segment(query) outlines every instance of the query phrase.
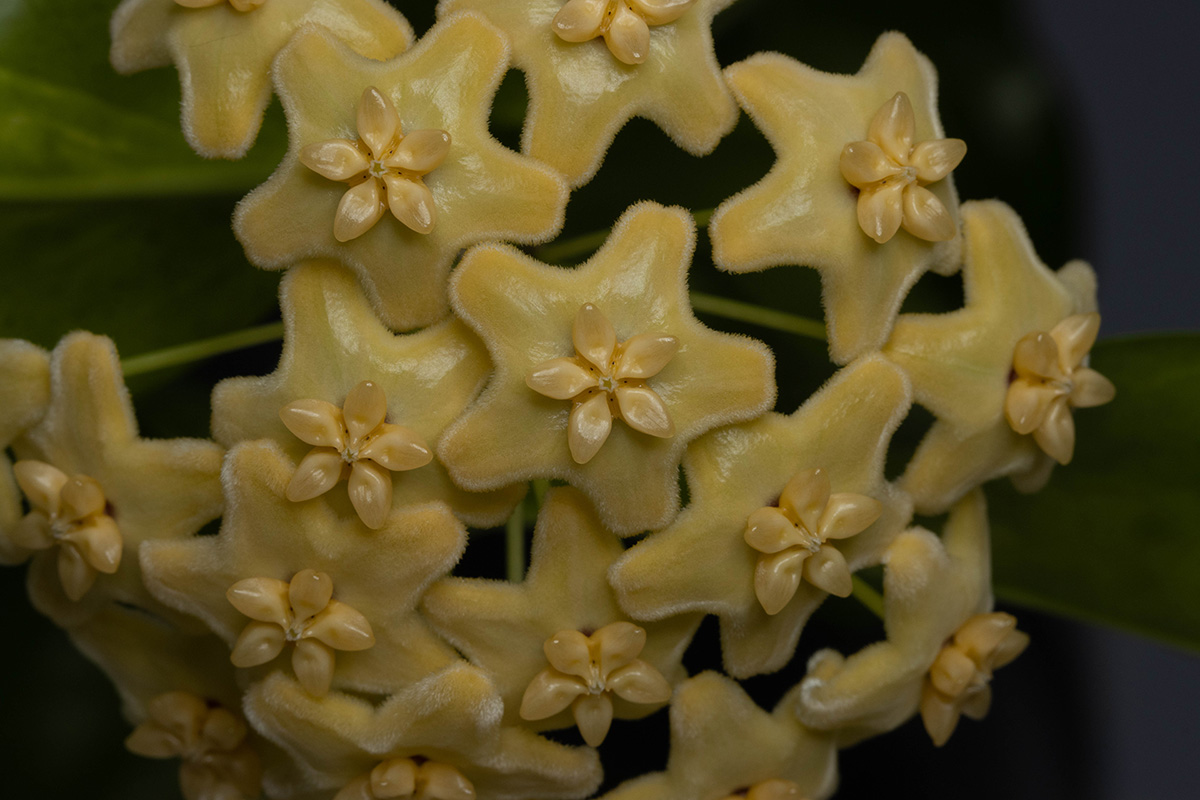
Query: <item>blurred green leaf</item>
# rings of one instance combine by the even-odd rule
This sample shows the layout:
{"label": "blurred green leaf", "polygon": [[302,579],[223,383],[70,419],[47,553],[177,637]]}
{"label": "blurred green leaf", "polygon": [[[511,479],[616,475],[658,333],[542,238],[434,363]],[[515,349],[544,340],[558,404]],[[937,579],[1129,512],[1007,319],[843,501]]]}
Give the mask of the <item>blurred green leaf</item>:
{"label": "blurred green leaf", "polygon": [[190,151],[179,129],[179,86],[174,69],[159,69],[133,76],[118,76],[108,63],[108,22],[116,0],[4,0],[0,5],[0,200],[227,193],[247,190],[261,182],[277,164],[285,148],[285,131],[277,108],[269,115],[259,142],[245,159],[235,162],[207,161]]}
{"label": "blurred green leaf", "polygon": [[1117,385],[1117,397],[1108,406],[1076,412],[1077,448],[1073,464],[1057,469],[1048,487],[1033,497],[1020,496],[1006,484],[990,487],[996,593],[1005,600],[1154,636],[1195,650],[1200,646],[1200,333],[1133,337],[1102,342],[1093,350],[1092,365]]}

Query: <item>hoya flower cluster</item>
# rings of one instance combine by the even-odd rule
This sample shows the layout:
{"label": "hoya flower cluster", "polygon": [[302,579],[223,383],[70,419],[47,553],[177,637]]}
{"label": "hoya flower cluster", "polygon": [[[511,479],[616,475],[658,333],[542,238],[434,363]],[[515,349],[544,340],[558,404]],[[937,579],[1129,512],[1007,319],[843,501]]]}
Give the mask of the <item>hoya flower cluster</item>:
{"label": "hoya flower cluster", "polygon": [[[70,334],[50,354],[22,341],[0,342],[0,441],[14,458],[0,469],[0,560],[28,564],[30,597],[115,681],[132,727],[127,747],[150,758],[179,758],[187,800],[584,798],[597,791],[613,720],[668,713],[672,740],[665,770],[616,784],[607,800],[826,799],[837,789],[837,750],[920,715],[935,745],[947,741],[961,717],[987,714],[992,674],[1029,643],[1010,615],[993,611],[984,482],[1006,475],[1033,491],[1073,455],[1073,410],[1110,401],[1114,389],[1086,359],[1099,327],[1092,270],[1076,261],[1056,272],[1040,263],[1015,212],[997,201],[959,203],[951,176],[968,147],[941,130],[933,67],[902,34],[882,35],[856,75],[829,75],[775,53],[720,68],[709,25],[732,0],[441,0],[437,23],[417,41],[401,14],[379,0],[124,0],[113,18],[112,64],[129,72],[173,62],[181,75],[185,135],[201,155],[238,158],[250,146],[273,90],[287,113],[291,147],[271,178],[238,204],[233,229],[255,265],[282,271],[283,355],[273,374],[224,380],[213,393],[212,441],[141,439],[113,344],[89,333]],[[833,378],[796,409],[777,409],[773,353],[760,341],[711,329],[695,317],[686,283],[698,231],[689,211],[642,201],[623,213],[598,251],[577,268],[542,263],[521,247],[551,240],[562,227],[571,190],[593,177],[618,130],[633,116],[648,117],[689,153],[707,154],[733,126],[739,105],[773,144],[777,164],[719,207],[708,228],[717,265],[730,273],[807,266],[820,273]],[[772,709],[761,709],[736,682],[788,665],[816,607],[870,591],[854,573],[881,565],[885,639],[853,654],[819,650],[801,681]],[[537,507],[528,572],[514,582],[454,575],[464,551],[505,521],[520,534],[524,509]],[[519,154],[502,146],[487,130],[493,97],[508,68],[524,71],[530,100]],[[964,306],[946,314],[899,314],[905,294],[925,271],[963,275]],[[917,402],[937,419],[899,479],[882,473],[891,437]],[[718,617],[724,669],[689,675],[682,658],[706,614]],[[940,535],[913,525],[913,514],[948,515]]]}

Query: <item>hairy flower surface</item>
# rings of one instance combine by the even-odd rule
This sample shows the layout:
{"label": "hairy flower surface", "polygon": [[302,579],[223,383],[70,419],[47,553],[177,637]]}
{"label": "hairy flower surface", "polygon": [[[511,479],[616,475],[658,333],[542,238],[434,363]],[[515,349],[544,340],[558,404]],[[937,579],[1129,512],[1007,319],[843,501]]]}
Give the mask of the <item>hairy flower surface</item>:
{"label": "hairy flower surface", "polygon": [[50,358],[46,351],[24,340],[0,340],[0,565],[20,564],[31,555],[31,551],[16,544],[10,536],[11,527],[24,517],[20,490],[16,482],[7,450],[13,440],[40,419],[49,403],[50,395]]}
{"label": "hairy flower surface", "polygon": [[406,796],[405,773],[419,779],[423,769],[427,782],[410,796],[427,800],[467,800],[469,790],[480,800],[535,800],[541,798],[581,798],[591,793],[600,782],[600,763],[594,751],[553,743],[525,729],[502,725],[503,706],[490,679],[479,668],[458,662],[392,695],[378,706],[339,692],[315,699],[294,682],[277,673],[251,688],[246,699],[247,708],[265,734],[299,762],[307,765],[309,788],[340,800],[376,800]]}
{"label": "hairy flower surface", "polygon": [[[809,662],[808,674],[800,684],[799,719],[812,728],[837,731],[840,744],[847,744],[862,737],[888,731],[910,718],[918,709],[926,679],[947,643],[973,616],[990,612],[992,607],[989,540],[986,507],[981,489],[974,492],[954,506],[941,538],[918,527],[899,535],[885,555],[884,598],[886,640],[869,646],[847,658],[832,650],[818,651]],[[930,730],[935,741],[950,735],[943,725]]]}
{"label": "hairy flower surface", "polygon": [[[715,16],[733,0],[700,0],[675,21],[648,29],[648,57],[637,66],[620,62],[601,41],[564,42],[553,23],[560,14],[570,13],[563,0],[440,0],[438,18],[463,10],[481,11],[508,36],[512,43],[515,66],[525,73],[530,100],[521,142],[523,152],[560,170],[574,187],[590,181],[620,128],[634,116],[643,116],[661,127],[676,144],[696,156],[710,152],[737,121],[737,111],[716,61],[710,27]],[[668,0],[615,0],[654,12],[642,18],[665,15],[679,3]],[[618,46],[631,55],[641,45]],[[589,0],[584,7],[593,9],[597,0]],[[621,15],[630,26],[636,21]]]}
{"label": "hairy flower surface", "polygon": [[[820,272],[831,356],[841,364],[883,345],[908,290],[930,268],[947,274],[958,268],[959,239],[933,243],[903,232],[880,245],[859,227],[860,194],[847,185],[840,166],[844,146],[861,139],[882,105],[901,91],[912,102],[914,141],[942,139],[942,128],[936,112],[936,75],[930,62],[901,34],[891,33],[880,36],[859,73],[852,75],[825,74],[780,54],[758,54],[725,70],[735,97],[775,148],[779,160],[762,180],[721,204],[709,225],[717,265],[732,272],[748,272],[781,265],[809,265]],[[957,197],[951,180],[944,179],[926,188],[942,204],[950,218],[950,229],[957,231]]]}
{"label": "hairy flower surface", "polygon": [[644,63],[650,47],[650,27],[668,24],[679,19],[697,0],[569,0],[556,15],[551,24],[556,35],[565,42],[586,42],[601,36],[612,54],[623,63],[631,65]]}
{"label": "hairy flower surface", "polygon": [[228,709],[211,705],[202,698],[188,692],[178,691],[157,696],[148,704],[149,719],[138,726],[126,740],[126,747],[134,753],[152,758],[181,758],[180,779],[182,792],[186,800],[253,800],[261,794],[261,764],[257,754],[248,746],[246,725]]}
{"label": "hairy flower surface", "polygon": [[[593,499],[604,523],[623,536],[662,526],[675,515],[679,502],[677,468],[687,444],[698,435],[722,424],[750,419],[766,411],[774,401],[773,358],[767,347],[750,338],[712,331],[693,317],[686,289],[686,273],[694,246],[694,225],[684,211],[645,202],[628,209],[598,252],[582,266],[568,270],[545,265],[508,247],[478,247],[464,256],[451,284],[457,314],[482,336],[497,367],[481,398],[446,433],[437,450],[455,480],[468,489],[493,489],[516,481],[544,477],[563,478]],[[612,324],[616,341],[634,340],[638,334],[661,332],[678,340],[678,351],[651,380],[653,390],[675,426],[671,438],[652,437],[627,425],[613,426],[603,446],[583,465],[573,458],[570,445],[571,411],[566,403],[531,390],[525,381],[531,370],[574,351],[573,325],[584,303],[594,304]]]}
{"label": "hairy flower surface", "polygon": [[113,15],[111,61],[117,71],[126,74],[174,63],[179,71],[182,93],[182,122],[184,134],[192,148],[206,157],[241,158],[255,140],[271,95],[271,69],[273,60],[293,35],[306,25],[319,25],[364,57],[383,61],[405,51],[414,39],[410,24],[384,0],[231,0],[227,2],[203,0],[124,0]]}
{"label": "hairy flower surface", "polygon": [[800,633],[809,616],[826,597],[826,590],[802,578],[804,560],[782,564],[778,578],[793,593],[785,598],[770,592],[771,602],[784,601],[769,614],[758,595],[760,552],[747,544],[747,527],[766,505],[774,505],[797,474],[817,468],[827,475],[832,492],[865,495],[882,504],[882,517],[862,533],[824,543],[817,570],[823,583],[830,573],[857,569],[878,562],[886,546],[911,518],[911,501],[883,479],[883,461],[890,438],[909,408],[910,391],[903,373],[877,356],[849,365],[791,416],[772,414],[746,424],[718,429],[698,440],[688,451],[683,464],[692,500],[673,523],[630,548],[613,567],[610,577],[621,606],[636,620],[653,620],[686,611],[703,611],[719,615],[726,671],[738,678],[779,669],[792,658]]}
{"label": "hairy flower surface", "polygon": [[[281,283],[281,304],[285,327],[283,352],[277,370],[264,377],[238,377],[219,382],[213,393],[213,432],[218,442],[231,447],[239,441],[268,438],[278,443],[297,464],[313,450],[286,427],[278,411],[301,398],[338,406],[363,379],[379,384],[387,400],[387,418],[413,431],[429,448],[436,444],[443,431],[477,395],[491,367],[483,343],[462,323],[453,319],[416,333],[396,336],[379,321],[351,273],[330,262],[311,262],[291,267]],[[509,487],[486,493],[467,492],[454,485],[439,460],[386,480],[392,485],[390,508],[400,508],[436,500],[446,502],[465,523],[485,527],[503,523],[523,494],[525,487]]]}
{"label": "hairy flower surface", "polygon": [[[299,611],[292,596],[292,617],[286,613],[282,591],[266,591],[306,571],[325,573],[337,589],[338,601],[367,619],[376,642],[369,649],[337,655],[332,687],[384,693],[408,685],[454,660],[453,652],[433,634],[415,612],[416,602],[428,584],[451,569],[464,549],[466,532],[444,505],[434,503],[393,512],[378,532],[364,528],[356,517],[342,517],[321,499],[305,505],[294,504],[284,496],[292,473],[288,460],[268,441],[238,444],[227,457],[222,479],[229,488],[229,508],[219,534],[185,541],[148,543],[141,553],[148,587],[165,603],[199,618],[232,647],[234,664],[249,665],[253,658],[242,659],[239,650],[261,645],[263,654],[285,639],[283,622],[302,622],[319,613],[321,604],[306,597]],[[239,642],[246,628],[245,607],[232,605],[226,593],[245,579],[259,579],[253,643]],[[294,639],[319,638],[318,631],[296,629]],[[264,669],[249,674],[250,681],[263,677]],[[322,651],[305,655],[328,656]]]}
{"label": "hairy flower surface", "polygon": [[[428,325],[447,316],[446,279],[461,249],[477,242],[496,239],[528,243],[544,242],[561,228],[568,193],[562,178],[547,166],[505,148],[487,131],[491,101],[509,63],[509,46],[501,33],[478,14],[463,14],[445,20],[430,30],[412,50],[384,64],[362,58],[319,28],[309,28],[292,39],[275,64],[276,87],[289,120],[290,148],[274,176],[239,203],[233,226],[251,261],[265,269],[285,269],[302,258],[329,257],[353,268],[385,323],[398,330]],[[439,167],[421,179],[429,198],[408,178],[389,181],[388,202],[400,219],[384,218],[363,232],[371,216],[382,213],[382,199],[374,179],[358,184],[352,206],[344,205],[345,188],[304,166],[305,148],[334,139],[351,139],[375,127],[377,120],[363,128],[358,114],[360,99],[370,86],[397,112],[402,131],[446,131],[452,142]],[[437,224],[420,233],[402,220],[427,228],[413,203],[437,209]],[[440,149],[436,135],[416,143],[420,149]],[[383,104],[369,105],[372,114],[386,116]],[[341,230],[332,222],[345,214],[348,221]]]}
{"label": "hairy flower surface", "polygon": [[794,716],[798,690],[791,690],[770,713],[758,707],[736,682],[713,672],[704,672],[680,684],[670,705],[671,748],[666,770],[629,780],[603,796],[603,800],[723,800],[730,797],[744,797],[753,800],[822,800],[832,794],[837,782],[837,752],[832,735],[808,730]]}
{"label": "hairy flower surface", "polygon": [[1020,219],[1007,205],[994,201],[964,203],[965,263],[963,272],[965,307],[945,314],[914,314],[901,316],[883,354],[910,375],[916,401],[931,411],[937,419],[902,477],[901,486],[912,494],[920,513],[941,513],[973,487],[994,477],[1026,473],[1038,466],[1039,450],[1032,437],[1016,432],[1006,417],[1005,406],[1013,380],[1014,352],[1027,334],[1047,331],[1074,314],[1092,312],[1095,307],[1095,287],[1093,271],[1083,262],[1072,262],[1055,274],[1039,261]]}
{"label": "hairy flower surface", "polygon": [[[422,610],[433,626],[469,658],[492,674],[505,706],[505,721],[519,724],[522,719],[537,731],[579,725],[588,744],[603,739],[612,718],[641,719],[667,702],[670,685],[684,677],[680,659],[701,619],[699,614],[683,614],[640,628],[627,622],[607,581],[606,572],[623,550],[619,539],[601,524],[590,504],[577,490],[566,487],[549,491],[537,521],[530,569],[523,583],[450,577],[433,585],[422,600]],[[581,694],[580,673],[587,674],[587,694]],[[566,711],[578,697],[583,708]],[[615,674],[626,667],[623,679]]]}

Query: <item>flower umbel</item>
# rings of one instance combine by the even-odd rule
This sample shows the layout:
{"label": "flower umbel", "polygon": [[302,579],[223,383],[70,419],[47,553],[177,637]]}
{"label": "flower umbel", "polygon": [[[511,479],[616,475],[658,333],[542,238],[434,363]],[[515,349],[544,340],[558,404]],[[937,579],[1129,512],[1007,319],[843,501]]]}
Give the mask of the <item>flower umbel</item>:
{"label": "flower umbel", "polygon": [[613,622],[588,635],[576,630],[563,630],[545,641],[544,650],[550,666],[535,676],[524,693],[519,714],[523,719],[538,720],[550,717],[570,706],[577,725],[585,741],[593,747],[601,745],[607,734],[613,717],[612,692],[630,702],[652,704],[665,703],[671,696],[671,686],[654,666],[638,658],[646,643],[646,630],[627,622]]}
{"label": "flower umbel", "polygon": [[840,167],[843,177],[860,191],[857,205],[859,222],[863,231],[881,245],[890,240],[901,226],[911,234],[927,241],[948,241],[956,235],[956,223],[940,199],[923,186],[943,179],[960,163],[966,152],[966,145],[961,139],[938,139],[913,143],[916,125],[912,106],[905,92],[897,92],[893,98],[882,106],[871,121],[866,140],[848,143],[841,154]]}
{"label": "flower umbel", "polygon": [[13,466],[14,476],[33,509],[12,530],[11,537],[16,544],[29,550],[42,550],[59,545],[58,570],[65,594],[72,600],[80,600],[93,585],[98,573],[115,574],[121,562],[123,541],[113,517],[108,514],[104,492],[95,480],[85,475],[68,476],[53,466],[37,460],[23,460]]}
{"label": "flower umbel", "polygon": [[350,499],[363,523],[373,529],[381,528],[392,505],[392,479],[389,471],[412,470],[432,461],[432,453],[419,436],[408,428],[385,422],[387,407],[384,391],[372,381],[363,381],[350,391],[341,410],[327,401],[311,399],[294,401],[280,411],[280,419],[299,439],[315,446],[300,463],[287,489],[287,498],[295,503],[311,499],[328,491],[343,478],[348,478]]}
{"label": "flower umbel", "polygon": [[573,327],[574,357],[555,358],[535,366],[526,376],[526,383],[531,389],[553,399],[573,399],[568,432],[568,442],[573,459],[580,464],[589,462],[607,439],[614,419],[622,419],[637,431],[661,438],[674,436],[674,424],[660,396],[646,385],[646,380],[660,372],[678,351],[679,343],[675,336],[642,333],[618,344],[612,324],[594,304],[586,303],[579,309]]}
{"label": "flower umbel", "polygon": [[353,651],[368,649],[374,645],[375,639],[369,623],[361,613],[344,603],[332,599],[333,580],[325,573],[307,569],[295,574],[290,582],[264,577],[245,579],[234,584],[227,592],[228,601],[242,613],[254,620],[241,633],[230,657],[235,666],[246,668],[266,663],[277,657],[288,642],[296,644],[292,659],[293,668],[300,683],[313,695],[323,695],[328,692],[334,671],[334,650]]}
{"label": "flower umbel", "polygon": [[570,0],[558,13],[551,22],[554,32],[566,42],[583,42],[602,36],[611,53],[625,64],[635,65],[644,62],[648,52],[650,41],[649,26],[663,25],[675,21],[694,4],[695,0]]}
{"label": "flower umbel", "polygon": [[802,472],[791,479],[783,490],[778,506],[766,506],[752,513],[748,519],[744,536],[747,543],[760,553],[755,574],[755,592],[767,614],[776,614],[792,599],[802,578],[830,594],[845,597],[852,593],[851,573],[840,550],[826,544],[827,540],[848,538],[862,532],[878,519],[884,509],[880,502],[864,495],[849,493],[832,494],[828,472],[816,467]]}
{"label": "flower umbel", "polygon": [[357,108],[358,140],[334,139],[308,145],[301,150],[299,158],[306,167],[331,180],[348,182],[350,186],[338,206],[334,224],[334,236],[342,243],[367,233],[389,208],[397,220],[418,233],[429,234],[437,219],[432,194],[421,179],[444,162],[450,146],[450,134],[443,130],[426,129],[403,133],[399,115],[389,99],[373,86],[364,90]]}
{"label": "flower umbel", "polygon": [[1115,395],[1115,387],[1106,377],[1086,366],[1086,358],[1096,338],[1100,323],[1100,314],[1093,312],[1068,316],[1047,332],[1029,333],[1017,343],[1013,358],[1013,369],[1017,377],[1009,385],[1005,403],[1005,414],[1014,431],[1020,434],[1032,434],[1043,451],[1064,466],[1072,460],[1075,440],[1075,431],[1071,408],[1098,406],[1111,401]]}

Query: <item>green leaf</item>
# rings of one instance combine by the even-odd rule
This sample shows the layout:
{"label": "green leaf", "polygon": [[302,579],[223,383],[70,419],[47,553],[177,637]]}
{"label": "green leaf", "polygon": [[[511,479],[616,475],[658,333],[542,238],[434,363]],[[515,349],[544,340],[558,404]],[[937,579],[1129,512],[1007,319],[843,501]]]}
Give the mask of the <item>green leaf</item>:
{"label": "green leaf", "polygon": [[117,76],[108,62],[108,20],[117,3],[98,0],[5,0],[0,9],[0,199],[60,199],[243,192],[262,182],[279,161],[285,149],[285,129],[276,106],[268,116],[260,141],[246,158],[236,162],[206,161],[191,151],[180,132],[178,79],[173,69],[154,70],[134,76]]}
{"label": "green leaf", "polygon": [[1115,383],[1118,395],[1108,406],[1076,411],[1077,445],[1074,462],[1056,470],[1047,489],[1031,497],[1021,496],[1005,483],[990,487],[996,592],[1002,599],[1153,636],[1193,649],[1200,647],[1200,333],[1135,337],[1101,342],[1093,350],[1091,365]]}

